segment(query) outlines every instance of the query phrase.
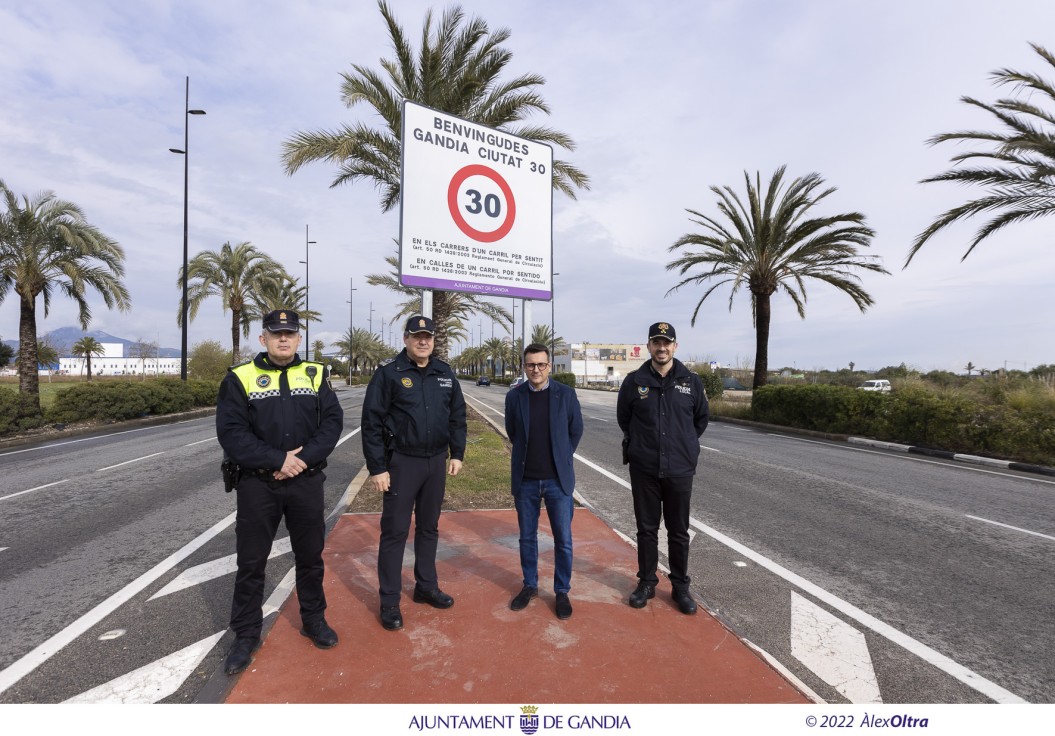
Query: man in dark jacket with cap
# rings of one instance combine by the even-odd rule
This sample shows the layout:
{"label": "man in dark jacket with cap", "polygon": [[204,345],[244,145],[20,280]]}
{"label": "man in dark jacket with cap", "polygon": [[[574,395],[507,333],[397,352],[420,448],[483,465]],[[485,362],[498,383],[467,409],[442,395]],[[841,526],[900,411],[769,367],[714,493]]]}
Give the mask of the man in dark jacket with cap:
{"label": "man in dark jacket with cap", "polygon": [[651,359],[623,379],[617,402],[617,420],[624,436],[624,461],[629,463],[637,533],[639,583],[629,599],[631,607],[643,608],[654,595],[658,580],[658,530],[661,516],[668,533],[668,556],[673,600],[683,614],[695,614],[697,606],[689,591],[690,580],[688,572],[690,500],[700,450],[699,439],[708,424],[708,403],[701,378],[674,357],[677,346],[675,328],[667,322],[660,322],[650,326],[648,348]]}
{"label": "man in dark jacket with cap", "polygon": [[432,356],[435,330],[432,319],[418,315],[408,319],[404,331],[405,349],[377,370],[368,385],[362,413],[362,441],[371,487],[384,493],[378,561],[380,617],[384,629],[397,630],[404,626],[399,606],[402,584],[402,565],[412,512],[415,518],[414,550],[415,554],[413,601],[448,609],[455,601],[439,588],[436,565],[440,511],[445,492],[446,475],[456,475],[461,469],[467,439],[466,406],[459,382],[448,364]]}
{"label": "man in dark jacket with cap", "polygon": [[236,467],[237,510],[236,525],[237,571],[230,623],[237,637],[225,663],[226,674],[236,674],[247,668],[260,641],[265,569],[279,523],[284,516],[296,564],[296,584],[302,622],[301,633],[323,650],[336,646],[339,638],[325,620],[326,601],[323,589],[325,528],[323,474],[327,456],[334,450],[343,427],[343,410],[328,383],[325,366],[301,360],[296,351],[300,343],[299,315],[291,310],[275,310],[264,316],[260,344],[266,349],[250,361],[231,368],[220,386],[216,418],[217,436],[228,462]]}

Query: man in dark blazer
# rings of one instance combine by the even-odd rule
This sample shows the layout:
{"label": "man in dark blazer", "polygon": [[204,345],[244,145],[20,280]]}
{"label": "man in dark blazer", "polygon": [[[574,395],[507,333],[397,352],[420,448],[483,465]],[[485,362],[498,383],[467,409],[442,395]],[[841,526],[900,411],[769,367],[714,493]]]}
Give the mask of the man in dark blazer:
{"label": "man in dark blazer", "polygon": [[549,379],[551,366],[549,347],[534,342],[524,350],[524,365],[528,380],[508,392],[505,401],[505,428],[512,444],[511,483],[520,530],[519,547],[524,587],[511,601],[510,608],[515,611],[523,610],[538,593],[538,548],[537,535],[541,504],[544,499],[554,541],[555,557],[554,590],[556,595],[555,612],[558,618],[567,619],[573,614],[569,596],[572,567],[572,538],[571,525],[574,508],[574,454],[583,432],[582,414],[575,389]]}

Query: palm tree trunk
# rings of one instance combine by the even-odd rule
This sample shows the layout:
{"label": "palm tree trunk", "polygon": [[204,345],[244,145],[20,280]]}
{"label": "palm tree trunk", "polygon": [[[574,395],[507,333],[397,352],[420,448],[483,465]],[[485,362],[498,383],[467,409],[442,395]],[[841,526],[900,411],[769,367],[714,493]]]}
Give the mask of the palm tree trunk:
{"label": "palm tree trunk", "polygon": [[232,359],[231,364],[233,365],[239,362],[240,348],[240,310],[232,308],[232,324],[231,328],[233,349],[232,350]]}
{"label": "palm tree trunk", "polygon": [[31,399],[26,406],[31,415],[39,416],[41,412],[39,396],[38,358],[37,347],[37,330],[35,316],[35,297],[28,298],[22,293],[20,297],[19,350],[18,368],[19,372],[19,392]]}
{"label": "palm tree trunk", "polygon": [[766,384],[768,377],[768,344],[770,329],[771,313],[770,294],[755,294],[756,322],[756,352],[754,376],[752,390],[756,389]]}
{"label": "palm tree trunk", "polygon": [[92,380],[91,364],[90,357],[90,352],[85,355],[86,362],[87,378],[88,383]]}
{"label": "palm tree trunk", "polygon": [[448,361],[448,335],[447,324],[449,316],[449,309],[448,292],[436,290],[433,294],[433,313],[432,318],[434,322],[436,333],[435,338],[434,355],[444,361]]}

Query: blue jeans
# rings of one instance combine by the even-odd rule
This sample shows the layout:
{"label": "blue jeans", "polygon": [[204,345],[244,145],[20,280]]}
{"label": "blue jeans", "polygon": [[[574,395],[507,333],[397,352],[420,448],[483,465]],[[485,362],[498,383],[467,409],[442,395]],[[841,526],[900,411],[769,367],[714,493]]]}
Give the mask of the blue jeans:
{"label": "blue jeans", "polygon": [[571,525],[574,509],[573,496],[564,493],[558,479],[543,480],[524,480],[514,494],[515,507],[517,511],[520,534],[519,541],[520,558],[525,586],[538,588],[538,546],[537,535],[541,504],[544,499],[554,541],[555,558],[554,593],[569,593],[573,558]]}

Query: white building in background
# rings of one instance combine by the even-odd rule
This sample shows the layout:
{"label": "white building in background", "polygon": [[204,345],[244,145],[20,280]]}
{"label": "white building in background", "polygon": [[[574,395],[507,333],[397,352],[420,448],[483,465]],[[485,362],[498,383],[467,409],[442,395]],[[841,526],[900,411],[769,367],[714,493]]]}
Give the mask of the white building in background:
{"label": "white building in background", "polygon": [[573,343],[570,347],[570,364],[567,352],[557,358],[557,370],[561,372],[571,372],[576,375],[578,383],[583,384],[602,383],[615,386],[620,385],[626,374],[638,368],[649,356],[645,344],[619,344]]}
{"label": "white building in background", "polygon": [[[124,355],[125,346],[121,343],[100,343],[106,352],[100,356],[91,356],[92,376],[135,375],[179,375],[181,370],[181,361],[179,357],[171,358],[148,358],[128,357]],[[86,375],[86,358],[69,356],[59,358],[59,372],[68,375]]]}

